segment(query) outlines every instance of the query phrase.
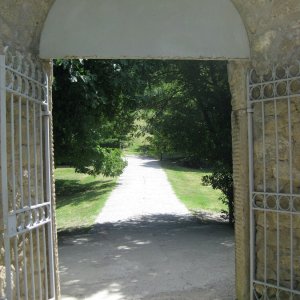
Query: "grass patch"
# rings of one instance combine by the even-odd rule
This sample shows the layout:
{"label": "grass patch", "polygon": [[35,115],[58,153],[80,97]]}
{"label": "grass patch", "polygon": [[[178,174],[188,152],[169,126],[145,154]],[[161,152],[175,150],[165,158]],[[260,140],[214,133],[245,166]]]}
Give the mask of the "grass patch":
{"label": "grass patch", "polygon": [[204,210],[214,212],[220,212],[227,208],[218,198],[222,194],[220,190],[215,190],[209,186],[204,186],[201,184],[203,176],[211,174],[208,170],[203,170],[187,168],[179,166],[170,162],[163,161],[162,165],[172,186],[174,191],[179,199],[183,202],[188,209],[195,211]]}
{"label": "grass patch", "polygon": [[149,145],[149,144],[145,136],[136,136],[132,138],[132,139],[124,150],[124,154],[127,155],[138,155],[142,156],[144,155],[148,155],[149,149],[148,151]]}
{"label": "grass patch", "polygon": [[124,154],[127,155],[141,155],[139,156],[149,155],[149,147],[150,145],[148,140],[147,139],[150,135],[144,132],[147,125],[146,121],[142,119],[137,119],[139,120],[135,120],[136,132],[132,135],[130,136],[129,140],[126,144],[125,148],[124,149]]}
{"label": "grass patch", "polygon": [[103,207],[110,193],[116,185],[116,179],[99,176],[94,177],[86,174],[75,173],[74,168],[66,168],[64,167],[55,169],[56,199],[56,209],[57,225],[58,231],[67,230],[71,230],[72,228],[85,227],[92,225]]}

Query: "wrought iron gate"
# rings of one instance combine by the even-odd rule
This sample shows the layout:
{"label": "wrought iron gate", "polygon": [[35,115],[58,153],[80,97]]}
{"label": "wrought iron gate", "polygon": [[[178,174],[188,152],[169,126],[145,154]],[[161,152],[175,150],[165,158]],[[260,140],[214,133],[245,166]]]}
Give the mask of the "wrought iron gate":
{"label": "wrought iron gate", "polygon": [[4,299],[55,299],[55,293],[51,204],[50,150],[49,139],[49,118],[48,87],[47,78],[39,62],[35,62],[29,57],[24,57],[19,53],[12,54],[8,51],[0,57],[0,83],[1,117],[1,192],[3,216],[3,238],[5,261],[5,292]]}
{"label": "wrought iron gate", "polygon": [[274,66],[266,75],[258,75],[254,69],[248,73],[248,112],[250,187],[251,237],[251,299],[300,299],[300,61],[290,66]]}

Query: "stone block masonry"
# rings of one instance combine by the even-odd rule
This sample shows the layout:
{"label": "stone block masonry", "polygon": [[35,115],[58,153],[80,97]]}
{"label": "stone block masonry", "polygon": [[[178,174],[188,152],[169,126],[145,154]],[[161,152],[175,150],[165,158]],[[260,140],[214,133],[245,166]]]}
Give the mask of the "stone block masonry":
{"label": "stone block masonry", "polygon": [[[300,112],[299,99],[293,99],[290,104],[291,116],[292,159],[289,154],[290,136],[287,116],[288,110],[286,98],[283,94],[281,99],[277,103],[278,154],[275,145],[275,113],[273,104],[265,104],[263,115],[260,105],[254,105],[254,182],[256,191],[265,191],[269,193],[291,193],[299,193],[300,163]],[[248,34],[251,53],[249,64],[256,69],[259,74],[267,74],[271,64],[292,65],[300,56],[300,0],[232,0],[240,15]],[[250,259],[249,252],[250,243],[249,230],[249,214],[247,142],[247,122],[246,101],[247,97],[246,80],[247,62],[229,61],[229,78],[232,95],[232,122],[234,178],[236,223],[236,278],[237,299],[242,300],[250,299],[249,276]],[[293,289],[300,289],[299,251],[300,247],[299,219],[296,215],[292,217],[284,212],[279,215],[275,212],[255,212],[255,229],[256,233],[255,246],[255,277],[272,285],[278,281],[282,287],[291,287],[291,264],[293,271]],[[25,54],[38,55],[40,35],[47,15],[55,0],[1,0],[0,5],[0,55],[6,45]],[[0,298],[3,294],[5,285],[5,269],[3,259],[4,255],[2,234],[3,230],[2,209],[0,200]],[[26,236],[16,241],[18,252],[11,251],[13,267],[20,258],[23,246],[27,248],[30,237]],[[280,207],[287,210],[293,205],[295,211],[299,212],[300,200],[295,196],[292,204],[287,197],[280,197]],[[269,197],[265,201],[260,196],[255,199],[257,207],[263,207],[267,201],[270,208],[278,205],[277,197]],[[275,291],[269,288],[268,293],[270,299],[276,299]],[[24,170],[29,167],[25,154],[22,162]],[[262,155],[263,125],[264,127],[265,155]],[[33,233],[33,248],[38,238],[39,234]],[[46,61],[48,74],[51,78],[51,65]],[[23,174],[23,185],[28,185],[28,178]],[[8,175],[10,199],[12,182]],[[262,286],[256,286],[256,291],[262,294]],[[287,299],[288,295],[282,294],[278,299]],[[8,137],[11,123],[8,117]],[[26,148],[28,142],[24,140],[22,148]],[[9,162],[9,174],[12,174],[12,166]],[[17,177],[16,185],[18,191],[20,182]],[[21,273],[24,267],[20,261],[19,266]],[[277,91],[281,93],[284,88],[279,86]],[[16,204],[21,200],[16,194]],[[45,268],[41,267],[41,272],[45,275]],[[292,88],[298,89],[297,81]],[[74,9],[70,1],[70,12]],[[55,243],[55,251],[57,259],[57,247]],[[56,197],[53,192],[53,205]],[[13,268],[12,277],[16,276]],[[9,148],[12,140],[8,140]],[[34,144],[30,138],[29,144]],[[16,151],[17,163],[19,157]],[[292,179],[290,170],[292,164]],[[59,288],[59,279],[56,284]],[[45,262],[41,259],[41,265]]]}
{"label": "stone block masonry", "polygon": [[250,263],[249,259],[250,255],[249,251],[250,247],[249,216],[249,190],[248,186],[249,182],[248,177],[248,154],[247,147],[248,143],[247,130],[247,92],[246,75],[249,63],[247,62],[230,62],[228,65],[228,75],[232,99],[232,134],[233,156],[233,174],[234,188],[235,210],[235,238],[236,246],[235,250],[236,260],[236,293],[237,299],[249,299],[250,282],[249,271]]}
{"label": "stone block masonry", "polygon": [[[255,265],[255,279],[268,285],[266,289],[263,284],[256,284],[255,289],[258,295],[266,295],[271,299],[290,299],[290,294],[288,290],[300,291],[300,249],[299,245],[300,237],[300,163],[299,159],[300,153],[300,96],[300,66],[298,60],[290,66],[276,66],[263,76],[258,76],[254,71],[251,76],[251,80],[254,86],[250,88],[250,98],[253,102],[253,132],[254,192],[252,200],[252,205],[254,209],[255,247],[254,257]],[[294,294],[294,299],[300,299],[300,295]],[[281,287],[278,291],[275,286]]]}

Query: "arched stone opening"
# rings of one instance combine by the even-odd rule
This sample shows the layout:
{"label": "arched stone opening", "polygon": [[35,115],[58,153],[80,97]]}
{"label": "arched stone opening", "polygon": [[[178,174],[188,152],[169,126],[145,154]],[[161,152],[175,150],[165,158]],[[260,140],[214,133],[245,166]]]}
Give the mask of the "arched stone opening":
{"label": "arched stone opening", "polygon": [[134,59],[138,58],[149,59],[224,59],[232,61],[229,66],[230,83],[235,96],[233,100],[233,114],[238,114],[233,125],[233,129],[234,149],[235,181],[236,189],[237,219],[242,221],[237,223],[236,270],[236,285],[238,298],[245,299],[249,292],[249,226],[243,221],[249,219],[248,206],[248,185],[247,152],[243,152],[243,144],[247,144],[246,107],[246,90],[237,87],[245,87],[247,63],[250,57],[250,49],[247,32],[238,11],[231,1],[216,2],[207,0],[203,1],[190,0],[186,2],[178,1],[132,1],[93,1],[89,4],[78,1],[72,5],[72,9],[64,2],[56,1],[53,5],[46,20],[41,34],[40,47],[40,56],[45,59],[54,58],[121,58]]}
{"label": "arched stone opening", "polygon": [[[128,58],[187,59],[239,59],[247,60],[250,54],[247,33],[237,11],[230,1],[223,1],[219,7],[216,2],[206,1],[199,2],[190,0],[188,5],[178,1],[174,4],[171,0],[164,3],[154,1],[142,3],[146,7],[140,7],[139,13],[136,1],[129,1],[131,10],[126,9],[126,2],[122,3],[121,13],[116,7],[121,3],[112,3],[110,8],[107,1],[102,1],[107,6],[102,15],[98,16],[96,7],[100,3],[94,0],[91,8],[79,0],[76,5],[72,4],[74,10],[61,1],[55,1],[43,26],[42,25],[51,1],[44,5],[44,10],[37,11],[33,4],[28,3],[19,10],[11,8],[16,18],[22,18],[20,12],[27,7],[30,18],[37,20],[40,24],[27,22],[26,31],[18,26],[15,39],[3,39],[2,44],[6,44],[25,53],[37,53],[39,39],[41,40],[40,47],[40,54],[42,58],[50,59],[57,57],[65,57],[120,58],[124,57]],[[243,270],[243,277],[239,276],[241,290],[239,298],[244,299],[249,290],[248,283],[248,269],[243,265],[239,264],[239,269]],[[82,31],[61,32],[61,26],[65,26],[71,30],[74,26],[74,22],[78,21],[78,15],[84,14],[87,18],[83,23]],[[116,27],[112,21],[119,20],[126,21],[126,16],[131,13],[132,20],[128,25],[127,36],[123,37],[123,33],[120,29],[120,23]],[[105,28],[107,22],[111,28],[108,37],[111,37],[104,52],[99,41],[106,39],[105,32],[97,32],[99,27]],[[135,23],[143,23],[143,28],[136,27],[137,31],[131,38],[130,32],[135,29]],[[69,33],[75,37],[70,44],[65,43],[66,37]],[[241,263],[247,262],[248,253],[244,254],[244,249],[240,247],[243,257]],[[94,32],[89,36],[90,27],[86,25],[89,20],[93,23]],[[242,66],[242,73],[246,72],[243,65],[238,63],[231,68],[238,69]],[[114,14],[114,18],[107,17],[107,10]],[[65,18],[67,12],[70,13],[68,24],[62,25],[69,18]],[[67,46],[74,50],[77,46],[77,52],[68,52]],[[232,77],[236,80],[244,82],[245,74],[240,79]],[[90,12],[96,12],[95,17],[90,19]],[[99,17],[106,17],[103,21],[98,24]],[[10,37],[14,34],[8,30],[6,35]],[[243,132],[243,139],[247,138],[247,132]],[[88,47],[79,49],[85,42]],[[184,18],[180,19],[181,12],[184,12]],[[90,37],[90,41],[83,41],[86,37]],[[122,43],[114,41],[122,38]],[[43,27],[43,32],[40,37],[38,36]],[[62,51],[54,53],[55,49]],[[51,79],[51,69],[48,70]],[[144,23],[144,16],[148,17]],[[247,194],[247,187],[243,192]],[[123,45],[119,50],[118,45]],[[54,36],[54,42],[50,39]],[[62,35],[56,37],[60,32]],[[113,53],[114,49],[119,51]],[[57,278],[57,288],[59,283]]]}
{"label": "arched stone opening", "polygon": [[183,2],[179,0],[152,1],[141,1],[137,0],[121,1],[94,0],[87,2],[74,0],[71,9],[68,2],[56,1],[52,7],[45,22],[40,41],[40,58],[70,58],[77,57],[84,58],[115,59],[126,58],[133,59],[137,58],[170,59],[248,59],[250,55],[248,39],[245,28],[238,12],[230,1],[223,1],[219,2],[207,0],[189,0]]}
{"label": "arched stone opening", "polygon": [[[202,13],[203,20],[207,20],[208,24],[216,19],[218,7],[223,7],[225,13],[234,12],[231,24],[239,24],[239,30],[230,33],[223,31],[217,32],[222,25],[226,28],[228,19],[220,18],[212,27],[218,38],[221,32],[225,32],[230,35],[225,35],[233,45],[237,45],[238,49],[231,49],[226,40],[218,39],[212,43],[207,39],[208,43],[200,44],[201,37],[209,38],[207,28],[199,28],[200,20],[180,20],[179,28],[173,23],[174,19],[170,18],[170,23],[165,22],[163,28],[171,30],[174,34],[166,40],[162,38],[166,31],[158,32],[157,26],[155,31],[160,39],[155,40],[154,47],[151,52],[144,47],[132,48],[139,39],[144,39],[145,36],[126,37],[135,43],[129,44],[123,53],[113,52],[109,55],[109,49],[116,45],[114,40],[110,40],[105,49],[101,47],[101,42],[92,40],[98,32],[91,38],[91,42],[97,51],[93,53],[90,49],[85,49],[76,44],[76,30],[74,23],[76,17],[67,18],[70,22],[69,32],[74,33],[70,41],[65,43],[63,32],[58,32],[61,28],[51,25],[57,21],[55,10],[68,2],[67,12],[76,14],[83,12],[89,18],[88,9],[85,10],[83,1],[76,0],[76,5],[82,8],[75,8],[74,2],[59,0],[46,0],[41,3],[34,0],[28,0],[20,2],[16,0],[12,1],[7,0],[0,3],[0,53],[3,53],[3,47],[8,45],[12,48],[34,56],[38,56],[39,50],[39,43],[41,39],[41,56],[47,59],[58,57],[87,57],[102,58],[106,57],[147,58],[159,58],[166,59],[171,57],[181,59],[189,58],[198,59],[226,58],[232,60],[229,64],[229,78],[233,99],[232,103],[233,111],[232,117],[233,130],[234,173],[237,216],[236,231],[237,299],[249,299],[249,271],[250,267],[249,256],[249,221],[248,170],[247,137],[247,102],[246,75],[248,67],[248,62],[241,62],[240,59],[248,59],[251,51],[250,63],[261,72],[266,71],[266,66],[275,63],[289,63],[299,57],[300,43],[299,25],[300,9],[298,0],[280,1],[255,0],[246,2],[242,0],[222,1],[201,1],[197,5],[206,4],[208,10],[217,7],[217,11],[212,10],[214,18],[210,19],[200,8],[193,8],[192,16],[197,9]],[[53,45],[57,45],[57,33],[60,38],[60,52],[42,52],[53,47],[47,43],[53,38]],[[148,16],[145,21],[140,15],[139,19],[144,25],[138,33],[145,32],[153,27]],[[78,33],[81,34],[80,41],[87,43],[89,38],[81,35],[86,33],[83,26]],[[115,30],[114,24],[110,23],[110,32],[115,32],[118,38],[123,38],[122,33]],[[169,11],[159,10],[157,18],[169,17]],[[180,38],[181,43],[176,46],[177,32],[187,35]],[[119,21],[124,20],[124,15],[119,16],[119,12],[113,16]],[[101,31],[98,37],[107,39],[106,32]],[[189,9],[185,3],[184,7],[179,2],[182,10],[187,13]],[[53,16],[52,23],[48,29],[44,26]],[[77,49],[78,53],[72,53],[65,46]],[[248,42],[248,36],[250,45],[248,49],[241,41]],[[48,72],[51,77],[51,67],[48,63]],[[1,220],[1,234],[3,231],[3,220]],[[172,1],[172,12],[176,13],[174,6]],[[92,26],[96,20],[88,20]],[[191,1],[191,6],[196,5],[196,1]],[[198,40],[193,40],[192,31]],[[234,39],[238,36],[242,37],[240,41]],[[63,25],[62,18],[58,24]],[[176,12],[180,15],[181,9]],[[236,32],[237,36],[230,34]],[[94,6],[97,1],[93,0]]]}

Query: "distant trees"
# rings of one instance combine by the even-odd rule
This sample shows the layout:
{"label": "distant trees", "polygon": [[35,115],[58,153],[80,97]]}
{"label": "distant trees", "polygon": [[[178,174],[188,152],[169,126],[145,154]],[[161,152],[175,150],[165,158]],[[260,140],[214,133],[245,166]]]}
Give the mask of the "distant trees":
{"label": "distant trees", "polygon": [[[149,126],[149,131],[153,136],[156,145],[161,149],[161,145],[169,151],[181,153],[187,160],[204,163],[206,161],[212,163],[217,160],[231,161],[231,107],[230,103],[231,97],[227,81],[227,71],[225,62],[218,62],[212,61],[206,62],[184,61],[172,62],[172,67],[168,70],[169,65],[165,63],[165,72],[160,71],[160,80],[152,85],[145,93],[150,98],[145,107],[148,112],[146,116]],[[156,152],[160,152],[159,148]]]}
{"label": "distant trees", "polygon": [[56,164],[67,164],[75,167],[76,171],[95,175],[101,173],[108,176],[115,176],[121,173],[125,165],[120,148],[121,143],[132,128],[134,119],[134,113],[137,108],[136,94],[143,89],[143,84],[136,79],[136,66],[140,62],[132,63],[125,61],[75,60],[56,60],[54,64],[54,70],[55,80],[53,92],[54,104],[54,131]]}
{"label": "distant trees", "polygon": [[205,178],[204,182],[222,190],[224,194],[223,200],[228,204],[230,221],[234,220],[233,203],[231,141],[231,98],[227,80],[226,62],[206,61],[193,61],[89,60],[56,60],[54,66],[55,82],[53,91],[54,99],[54,128],[56,163],[74,166],[78,172],[115,176],[121,173],[125,165],[120,147],[128,138],[129,133],[137,129],[133,121],[141,117],[147,124],[143,129],[147,134],[152,152],[158,155],[176,155],[181,157],[181,162],[192,167],[209,166],[215,168],[213,174]]}
{"label": "distant trees", "polygon": [[145,104],[145,115],[148,125],[149,140],[153,151],[162,157],[162,154],[171,155],[177,154],[181,159],[181,163],[192,167],[209,166],[213,168],[213,175],[204,177],[204,184],[208,184],[223,191],[224,195],[221,200],[228,205],[228,215],[230,222],[234,222],[233,197],[232,167],[231,128],[231,97],[227,77],[227,62],[207,61],[175,61],[162,64],[155,74],[153,83],[146,89],[145,94],[149,97],[149,101]]}

